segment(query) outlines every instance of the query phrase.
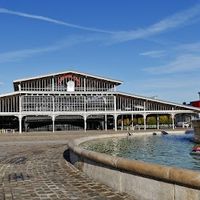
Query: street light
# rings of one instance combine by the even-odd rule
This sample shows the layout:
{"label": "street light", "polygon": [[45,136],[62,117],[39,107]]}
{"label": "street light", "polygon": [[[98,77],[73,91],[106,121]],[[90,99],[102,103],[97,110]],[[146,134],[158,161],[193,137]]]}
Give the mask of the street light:
{"label": "street light", "polygon": [[200,92],[198,92],[199,96],[199,101],[200,99]]}

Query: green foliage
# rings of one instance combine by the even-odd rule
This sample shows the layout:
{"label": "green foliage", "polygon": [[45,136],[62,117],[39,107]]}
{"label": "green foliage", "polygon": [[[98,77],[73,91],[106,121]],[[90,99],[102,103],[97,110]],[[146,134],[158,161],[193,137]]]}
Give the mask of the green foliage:
{"label": "green foliage", "polygon": [[147,117],[147,125],[156,125],[157,121],[156,122],[156,117],[154,116],[149,116],[151,117]]}
{"label": "green foliage", "polygon": [[160,117],[160,124],[171,124],[172,122],[171,118],[167,115],[163,115],[161,116]]}
{"label": "green foliage", "polygon": [[[133,118],[133,120],[132,120],[129,118],[124,118],[123,121],[123,125],[126,126],[130,126],[133,122],[133,125],[142,125],[144,124],[144,120],[142,116],[138,118]],[[171,115],[159,115],[159,123],[162,124],[172,124],[172,120],[170,116]],[[157,123],[157,115],[149,115],[151,116],[147,116],[147,125],[156,125]],[[118,125],[121,125],[122,121],[122,119],[118,119]]]}
{"label": "green foliage", "polygon": [[134,126],[138,124],[137,118],[133,118],[132,122],[131,120],[131,125],[133,123]]}
{"label": "green foliage", "polygon": [[139,125],[143,125],[144,123],[144,119],[142,118],[138,118],[138,123]]}
{"label": "green foliage", "polygon": [[129,126],[131,122],[132,121],[128,118],[127,118],[125,119],[124,120],[124,126]]}

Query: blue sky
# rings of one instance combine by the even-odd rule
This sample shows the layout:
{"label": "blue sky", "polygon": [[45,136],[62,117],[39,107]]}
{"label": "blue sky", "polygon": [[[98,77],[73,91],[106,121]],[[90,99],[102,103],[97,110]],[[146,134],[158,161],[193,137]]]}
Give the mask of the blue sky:
{"label": "blue sky", "polygon": [[103,0],[99,1],[89,0],[50,0],[46,1],[32,0],[0,0],[0,93],[12,92],[12,81],[16,79],[33,76],[68,70],[74,70],[97,75],[109,77],[125,81],[119,90],[126,92],[150,97],[155,96],[159,99],[167,100],[179,103],[192,101],[198,99],[198,94],[200,87],[200,0],[170,0],[166,1],[156,0]]}

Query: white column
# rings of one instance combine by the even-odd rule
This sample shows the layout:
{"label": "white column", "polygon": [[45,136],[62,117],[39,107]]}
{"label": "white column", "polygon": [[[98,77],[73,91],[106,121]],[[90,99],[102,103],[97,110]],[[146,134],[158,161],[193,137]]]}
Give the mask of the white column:
{"label": "white column", "polygon": [[144,123],[144,130],[146,130],[146,114],[143,115]]}
{"label": "white column", "polygon": [[20,93],[19,100],[19,112],[21,116],[22,108],[22,97]]}
{"label": "white column", "polygon": [[124,123],[123,114],[121,117],[121,130],[125,129],[124,128]]}
{"label": "white column", "polygon": [[54,77],[52,77],[52,91],[54,91],[54,86],[55,84]]}
{"label": "white column", "polygon": [[19,122],[19,132],[21,135],[22,131],[22,116],[20,115],[18,116]]}
{"label": "white column", "polygon": [[114,118],[114,126],[116,132],[117,130],[117,115],[115,113]]}
{"label": "white column", "polygon": [[[84,117],[83,115],[84,119],[84,130],[86,133],[87,129],[87,114],[86,116],[87,108],[87,98],[84,94]],[[84,92],[86,88],[85,78],[84,79]]]}
{"label": "white column", "polygon": [[173,113],[171,114],[172,122],[172,128],[175,129],[175,114]]}
{"label": "white column", "polygon": [[[144,123],[144,130],[146,130],[146,114],[143,115]],[[146,111],[146,102],[144,100],[144,111]]]}
{"label": "white column", "polygon": [[107,115],[105,113],[105,131],[107,131]]}
{"label": "white column", "polygon": [[[52,109],[53,113],[52,118],[52,131],[54,134],[55,130],[55,114],[54,116],[55,110],[55,95],[53,95],[52,98]],[[54,76],[52,79],[52,91],[54,91]]]}
{"label": "white column", "polygon": [[133,127],[134,129],[133,124],[133,114],[131,114],[131,124],[132,130],[134,130]]}
{"label": "white column", "polygon": [[86,96],[84,96],[84,112],[88,111],[87,110],[86,108],[87,104],[86,99],[87,101]]}
{"label": "white column", "polygon": [[[117,119],[118,115],[117,114],[114,114],[114,130],[117,131]],[[117,108],[117,104],[116,106],[117,102],[116,95],[114,95],[114,112],[116,113]]]}
{"label": "white column", "polygon": [[84,76],[84,91],[86,91],[86,78]]}
{"label": "white column", "polygon": [[18,89],[21,93],[21,83],[19,83],[18,85]]}
{"label": "white column", "polygon": [[116,96],[114,94],[114,110],[116,113],[117,107],[116,103],[117,99],[116,101]]}
{"label": "white column", "polygon": [[21,115],[22,111],[22,97],[20,93],[19,100],[19,118],[18,116],[19,122],[19,132],[21,135],[22,131],[22,113]]}
{"label": "white column", "polygon": [[157,115],[157,129],[159,130],[160,129],[159,122],[159,115]]}
{"label": "white column", "polygon": [[55,115],[52,115],[52,126],[53,124],[52,129],[53,134],[55,131]]}
{"label": "white column", "polygon": [[52,109],[54,115],[55,109],[55,95],[52,95]]}
{"label": "white column", "polygon": [[84,119],[84,130],[86,133],[87,129],[87,116],[85,114]]}
{"label": "white column", "polygon": [[105,118],[104,124],[105,130],[106,132],[107,130],[107,119],[106,108],[107,104],[106,97],[103,97],[104,104]]}

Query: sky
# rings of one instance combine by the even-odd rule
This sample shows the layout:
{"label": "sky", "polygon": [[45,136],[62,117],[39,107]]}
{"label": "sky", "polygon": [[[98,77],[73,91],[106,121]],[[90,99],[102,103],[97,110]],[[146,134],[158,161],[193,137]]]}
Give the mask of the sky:
{"label": "sky", "polygon": [[179,103],[188,102],[199,99],[200,83],[200,0],[170,0],[166,1],[156,0],[95,0],[50,0],[46,1],[36,0],[0,0],[0,94],[8,93],[13,91],[12,81],[17,79],[70,70],[78,71],[124,81],[118,90],[124,92]]}

